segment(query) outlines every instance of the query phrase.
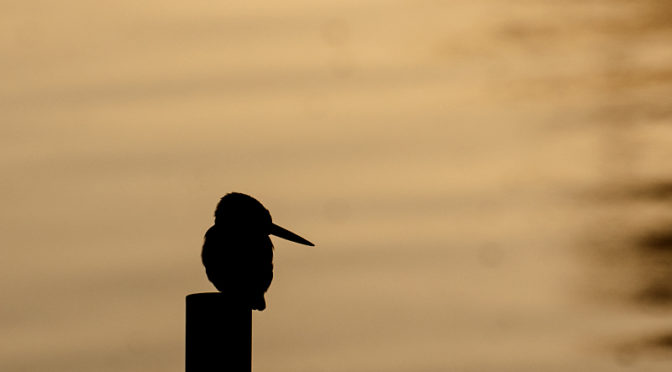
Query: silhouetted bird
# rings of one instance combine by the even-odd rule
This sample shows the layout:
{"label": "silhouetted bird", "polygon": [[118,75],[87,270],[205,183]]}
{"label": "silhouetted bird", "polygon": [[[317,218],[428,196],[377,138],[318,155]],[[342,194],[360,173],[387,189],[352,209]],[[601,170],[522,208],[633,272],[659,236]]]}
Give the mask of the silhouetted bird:
{"label": "silhouetted bird", "polygon": [[264,310],[266,306],[264,295],[273,279],[273,247],[269,234],[302,244],[314,246],[311,242],[273,223],[269,212],[259,201],[248,195],[240,193],[229,193],[220,200],[215,212],[215,223],[206,233],[202,253],[202,261],[205,267],[207,276],[219,291],[229,294],[237,300],[247,302],[252,309]]}

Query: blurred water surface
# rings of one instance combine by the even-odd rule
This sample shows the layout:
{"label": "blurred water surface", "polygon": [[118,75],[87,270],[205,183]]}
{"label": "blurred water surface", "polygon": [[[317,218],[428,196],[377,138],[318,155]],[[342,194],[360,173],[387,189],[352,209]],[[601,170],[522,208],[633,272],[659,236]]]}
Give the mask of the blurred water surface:
{"label": "blurred water surface", "polygon": [[212,290],[200,264],[200,246],[218,198],[233,189],[256,196],[272,211],[275,220],[318,244],[313,250],[276,240],[276,275],[268,296],[269,310],[254,315],[254,371],[667,371],[672,365],[672,216],[670,212],[672,141],[672,5],[666,1],[373,1],[95,2],[0,1],[0,146],[1,152],[0,273],[3,304],[0,308],[0,371],[183,371],[183,299],[187,293]]}

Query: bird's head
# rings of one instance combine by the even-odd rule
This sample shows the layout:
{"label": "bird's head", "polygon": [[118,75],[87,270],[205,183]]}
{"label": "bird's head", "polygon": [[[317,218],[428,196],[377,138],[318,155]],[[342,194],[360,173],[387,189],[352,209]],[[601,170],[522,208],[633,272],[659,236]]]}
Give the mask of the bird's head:
{"label": "bird's head", "polygon": [[272,220],[269,211],[258,201],[249,195],[233,192],[222,197],[215,211],[215,225],[230,227],[237,230],[253,231],[261,233],[270,234]]}
{"label": "bird's head", "polygon": [[273,223],[270,213],[259,201],[249,195],[233,192],[222,197],[215,211],[215,224],[219,226],[225,227],[231,231],[237,231],[243,233],[262,234],[267,235],[271,234],[291,241],[306,245],[314,246],[314,244],[303,238]]}

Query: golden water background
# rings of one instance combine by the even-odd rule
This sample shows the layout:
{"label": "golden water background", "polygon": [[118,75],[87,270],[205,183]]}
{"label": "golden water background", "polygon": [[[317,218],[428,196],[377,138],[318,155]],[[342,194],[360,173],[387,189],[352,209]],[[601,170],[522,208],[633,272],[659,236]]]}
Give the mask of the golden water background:
{"label": "golden water background", "polygon": [[0,371],[181,371],[184,367],[184,295],[211,289],[200,263],[200,245],[219,197],[232,190],[253,194],[270,209],[276,221],[318,244],[310,249],[276,239],[276,277],[267,296],[269,310],[254,315],[254,370],[258,372],[351,371],[668,371],[672,365],[672,243],[670,201],[672,194],[672,2],[650,0],[472,1],[126,1],[104,2],[0,1],[0,163],[2,168],[0,227]]}

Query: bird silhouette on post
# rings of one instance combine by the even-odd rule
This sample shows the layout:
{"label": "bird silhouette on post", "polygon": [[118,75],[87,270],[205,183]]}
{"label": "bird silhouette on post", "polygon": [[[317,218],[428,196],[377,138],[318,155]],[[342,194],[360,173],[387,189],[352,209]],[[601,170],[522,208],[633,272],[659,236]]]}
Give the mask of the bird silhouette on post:
{"label": "bird silhouette on post", "polygon": [[292,232],[273,223],[270,213],[261,203],[249,195],[233,192],[222,197],[216,208],[214,225],[206,231],[202,253],[202,259],[208,278],[220,292],[226,293],[240,301],[249,304],[250,308],[261,311],[267,307],[264,296],[273,278],[273,246],[269,235],[273,235],[305,245],[314,246],[314,244]]}

